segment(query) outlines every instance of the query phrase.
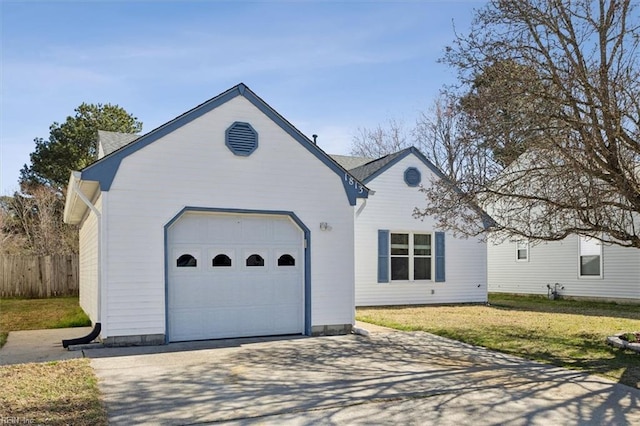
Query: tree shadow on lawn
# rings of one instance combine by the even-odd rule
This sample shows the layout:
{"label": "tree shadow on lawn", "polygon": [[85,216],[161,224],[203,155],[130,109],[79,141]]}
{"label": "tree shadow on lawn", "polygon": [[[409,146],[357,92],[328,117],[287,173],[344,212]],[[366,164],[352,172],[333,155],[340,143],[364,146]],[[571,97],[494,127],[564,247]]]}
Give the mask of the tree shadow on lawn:
{"label": "tree shadow on lawn", "polygon": [[543,313],[570,314],[590,316],[620,318],[636,320],[640,320],[640,305],[636,304],[625,304],[613,302],[599,302],[564,299],[551,300],[545,297],[524,296],[516,298],[499,298],[490,296],[487,305],[488,307],[500,310],[507,310],[536,312]]}
{"label": "tree shadow on lawn", "polygon": [[560,337],[547,334],[542,330],[535,330],[509,325],[511,326],[496,326],[481,330],[473,329],[450,329],[423,330],[440,336],[501,352],[507,354],[545,363],[559,367],[582,371],[589,374],[595,374],[603,376],[629,386],[640,389],[640,356],[632,351],[615,348],[606,344],[605,339],[598,335],[590,334],[568,337],[564,336]]}

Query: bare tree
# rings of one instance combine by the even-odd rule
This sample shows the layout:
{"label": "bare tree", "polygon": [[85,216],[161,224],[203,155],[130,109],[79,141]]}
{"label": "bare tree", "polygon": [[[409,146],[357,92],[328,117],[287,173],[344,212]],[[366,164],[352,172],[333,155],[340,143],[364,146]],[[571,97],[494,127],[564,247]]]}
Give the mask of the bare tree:
{"label": "bare tree", "polygon": [[461,104],[465,117],[462,144],[489,149],[493,155],[488,168],[463,172],[452,184],[440,181],[426,189],[426,208],[417,210],[415,215],[434,215],[442,227],[467,235],[478,235],[487,231],[480,223],[481,211],[468,209],[468,203],[478,203],[488,210],[494,222],[491,229],[504,237],[521,236],[536,240],[558,240],[575,233],[589,235],[620,246],[640,247],[640,61],[639,54],[640,34],[639,17],[630,0],[520,0],[494,0],[477,13],[468,35],[458,35],[453,46],[448,48],[444,61],[458,69],[462,91]]}
{"label": "bare tree", "polygon": [[465,135],[465,115],[456,96],[450,93],[443,91],[426,112],[420,113],[413,132],[415,146],[437,167],[453,182],[458,182],[462,180],[465,174],[472,172],[479,175],[485,175],[488,163],[492,157],[492,152],[488,147],[471,140],[466,142]]}
{"label": "bare tree", "polygon": [[351,155],[370,158],[378,158],[401,150],[412,145],[408,139],[407,132],[402,122],[394,119],[390,119],[385,127],[379,125],[374,129],[359,128],[358,133],[352,140],[351,151]]}
{"label": "bare tree", "polygon": [[64,200],[61,194],[49,187],[42,185],[31,187],[31,193],[27,195],[15,193],[13,197],[3,197],[0,201],[0,238],[2,242],[0,251],[9,254],[21,254],[44,255],[78,253],[78,234],[77,227],[63,223],[62,216],[64,208]]}

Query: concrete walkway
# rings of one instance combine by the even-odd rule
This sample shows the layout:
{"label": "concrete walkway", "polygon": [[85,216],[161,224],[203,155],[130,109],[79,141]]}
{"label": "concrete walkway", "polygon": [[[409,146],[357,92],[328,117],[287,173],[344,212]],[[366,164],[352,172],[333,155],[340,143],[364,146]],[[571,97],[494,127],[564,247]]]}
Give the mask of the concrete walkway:
{"label": "concrete walkway", "polygon": [[44,362],[84,357],[82,351],[69,351],[63,348],[61,343],[63,339],[69,339],[83,336],[88,334],[93,329],[90,327],[78,327],[74,328],[39,330],[19,331],[10,332],[6,343],[0,350],[0,365],[4,365],[35,362]]}

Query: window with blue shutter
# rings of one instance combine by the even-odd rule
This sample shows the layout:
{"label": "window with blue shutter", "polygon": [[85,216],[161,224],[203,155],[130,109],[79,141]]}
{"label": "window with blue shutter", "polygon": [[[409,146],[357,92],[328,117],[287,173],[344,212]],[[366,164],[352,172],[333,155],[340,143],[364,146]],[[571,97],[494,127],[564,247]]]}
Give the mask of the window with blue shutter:
{"label": "window with blue shutter", "polygon": [[242,156],[248,156],[256,150],[258,145],[258,134],[249,123],[243,122],[235,122],[226,130],[225,137],[225,142],[227,146],[235,155]]}
{"label": "window with blue shutter", "polygon": [[389,283],[389,246],[390,248],[389,239],[389,230],[378,230],[378,283]]}
{"label": "window with blue shutter", "polygon": [[435,282],[445,282],[445,236],[444,232],[435,232]]}
{"label": "window with blue shutter", "polygon": [[405,170],[404,175],[404,179],[406,184],[411,187],[415,187],[419,185],[421,181],[421,176],[420,172],[417,168],[413,167],[410,167]]}

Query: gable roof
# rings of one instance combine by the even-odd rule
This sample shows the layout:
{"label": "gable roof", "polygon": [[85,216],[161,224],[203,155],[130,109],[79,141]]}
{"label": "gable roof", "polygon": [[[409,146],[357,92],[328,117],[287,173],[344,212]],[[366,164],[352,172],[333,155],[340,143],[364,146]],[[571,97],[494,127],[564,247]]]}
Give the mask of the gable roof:
{"label": "gable roof", "polygon": [[140,137],[140,135],[134,134],[117,132],[98,130],[98,143],[99,147],[102,147],[102,156],[106,156],[128,144]]}
{"label": "gable roof", "polygon": [[[71,194],[67,196],[67,203],[65,207],[64,220],[68,223],[79,221],[87,207],[82,199],[83,195],[77,195],[75,187],[82,191],[84,187],[92,194],[99,190],[108,192],[123,159],[181,127],[239,96],[243,97],[251,103],[259,110],[336,174],[342,183],[350,205],[356,205],[357,198],[367,198],[369,194],[369,189],[283,117],[259,97],[244,84],[241,83],[201,104],[142,136],[132,135],[125,136],[104,134],[110,144],[107,150],[115,149],[98,160],[85,168],[80,172],[71,172],[69,186]],[[131,140],[125,144],[127,138]]]}
{"label": "gable roof", "polygon": [[[372,161],[350,170],[350,173],[357,179],[366,184],[409,155],[413,154],[430,170],[439,178],[453,186],[455,190],[459,192],[460,190],[441,170],[430,161],[416,148],[412,146],[395,153],[389,154],[378,159]],[[481,208],[473,203],[469,206],[476,211],[480,216],[485,228],[489,228],[493,223],[491,217]]]}
{"label": "gable roof", "polygon": [[413,154],[419,159],[435,174],[442,179],[449,180],[446,176],[415,147],[410,147],[394,153],[393,153],[372,161],[350,170],[351,174],[357,179],[366,184],[403,159],[409,155]]}

